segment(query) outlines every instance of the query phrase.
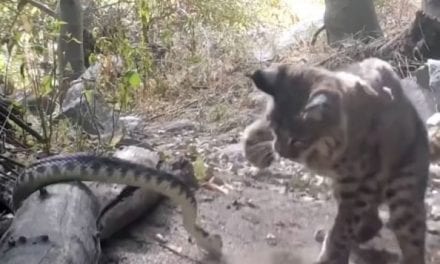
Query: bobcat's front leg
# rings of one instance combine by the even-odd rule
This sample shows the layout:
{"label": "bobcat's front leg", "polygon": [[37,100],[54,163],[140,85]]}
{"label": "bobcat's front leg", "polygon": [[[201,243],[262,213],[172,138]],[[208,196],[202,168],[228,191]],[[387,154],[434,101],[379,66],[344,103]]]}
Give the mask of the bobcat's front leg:
{"label": "bobcat's front leg", "polygon": [[351,237],[352,237],[349,223],[352,217],[350,210],[343,202],[339,202],[337,215],[334,221],[333,225],[327,234],[322,245],[321,251],[317,260],[316,264],[349,264],[349,259],[351,243]]}
{"label": "bobcat's front leg", "polygon": [[247,127],[244,132],[244,138],[243,142],[244,152],[245,158],[253,165],[259,168],[264,168],[269,167],[274,160],[275,156],[273,145],[274,136],[272,131],[267,120],[259,119]]}

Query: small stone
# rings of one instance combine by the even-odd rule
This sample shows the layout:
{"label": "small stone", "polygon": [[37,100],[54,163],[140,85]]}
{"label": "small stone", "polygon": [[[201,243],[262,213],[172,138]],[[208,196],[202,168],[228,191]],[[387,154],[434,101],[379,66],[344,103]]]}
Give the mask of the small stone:
{"label": "small stone", "polygon": [[315,231],[314,236],[315,241],[319,243],[323,243],[324,239],[325,239],[326,233],[324,229],[319,229]]}
{"label": "small stone", "polygon": [[440,113],[436,112],[438,113],[435,113],[427,119],[426,124],[429,126],[439,126],[440,124]]}
{"label": "small stone", "polygon": [[128,129],[126,130],[132,131],[134,130],[141,124],[142,120],[140,117],[128,115],[129,116],[126,116],[120,117],[120,120],[124,127]]}
{"label": "small stone", "polygon": [[139,164],[140,163],[146,166],[150,167],[155,168],[158,163],[159,163],[160,157],[158,153],[154,151],[152,151],[148,149],[136,146],[125,146],[116,152],[114,156],[121,159],[130,160],[137,160]]}
{"label": "small stone", "polygon": [[247,199],[246,204],[248,207],[255,209],[259,208],[258,205],[257,205],[254,203],[253,203],[252,199]]}
{"label": "small stone", "polygon": [[162,234],[158,233],[155,235],[155,239],[160,243],[164,244],[168,242],[168,241]]}
{"label": "small stone", "polygon": [[241,218],[255,225],[258,225],[260,223],[260,219],[259,219],[258,215],[249,213],[246,213],[242,215]]}
{"label": "small stone", "polygon": [[310,196],[306,195],[308,196],[304,196],[300,198],[302,200],[300,201],[308,202],[312,202],[316,199],[314,197]]}
{"label": "small stone", "polygon": [[427,222],[427,232],[433,235],[435,235],[439,236],[440,234],[440,223],[439,221],[435,221],[429,220]]}
{"label": "small stone", "polygon": [[433,205],[431,209],[431,216],[432,216],[434,220],[439,221],[440,219],[440,206],[438,205]]}
{"label": "small stone", "polygon": [[21,236],[18,238],[18,242],[22,243],[26,243],[27,239],[25,238],[27,237]]}
{"label": "small stone", "polygon": [[266,240],[268,244],[268,245],[272,246],[276,246],[278,243],[277,239],[275,235],[271,233],[270,233],[266,235]]}
{"label": "small stone", "polygon": [[11,247],[15,246],[15,241],[13,237],[9,237],[8,241],[8,245]]}
{"label": "small stone", "polygon": [[286,225],[283,221],[279,221],[275,223],[275,226],[283,228],[287,227],[286,226]]}

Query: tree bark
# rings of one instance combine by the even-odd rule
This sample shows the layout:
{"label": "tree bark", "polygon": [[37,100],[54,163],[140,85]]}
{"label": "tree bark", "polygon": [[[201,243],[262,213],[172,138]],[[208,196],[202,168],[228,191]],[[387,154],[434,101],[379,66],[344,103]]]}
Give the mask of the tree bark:
{"label": "tree bark", "polygon": [[375,39],[383,36],[383,33],[379,25],[374,5],[372,0],[326,0],[325,5],[324,22],[327,35],[327,41],[329,45],[334,46],[346,39],[352,37],[367,43],[371,39]]}
{"label": "tree bark", "polygon": [[[58,78],[61,91],[60,96],[60,103],[62,103],[65,91],[65,84],[72,80],[77,79],[85,71],[84,62],[83,39],[83,12],[80,0],[59,0],[58,13],[59,11],[59,19],[62,21],[58,43],[57,51],[58,55]],[[70,64],[73,71],[70,76],[65,76],[65,71],[67,64]]]}

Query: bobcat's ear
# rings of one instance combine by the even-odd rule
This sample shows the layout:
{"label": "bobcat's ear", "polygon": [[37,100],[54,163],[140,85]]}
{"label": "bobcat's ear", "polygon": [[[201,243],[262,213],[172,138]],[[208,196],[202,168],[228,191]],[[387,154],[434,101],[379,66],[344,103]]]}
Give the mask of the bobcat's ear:
{"label": "bobcat's ear", "polygon": [[276,89],[277,71],[273,70],[265,69],[259,69],[249,76],[253,81],[256,87],[260,90],[267,94],[274,96],[276,91]]}
{"label": "bobcat's ear", "polygon": [[304,108],[302,116],[305,119],[307,119],[315,121],[323,121],[325,116],[327,116],[327,111],[329,111],[330,107],[330,100],[329,96],[323,93],[318,94],[312,97]]}

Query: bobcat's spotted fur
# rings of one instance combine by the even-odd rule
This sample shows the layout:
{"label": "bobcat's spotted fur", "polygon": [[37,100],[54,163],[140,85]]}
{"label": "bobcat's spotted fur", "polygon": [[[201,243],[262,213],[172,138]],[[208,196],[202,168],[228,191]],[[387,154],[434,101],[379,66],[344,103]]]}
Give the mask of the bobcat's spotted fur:
{"label": "bobcat's spotted fur", "polygon": [[378,215],[378,206],[383,203],[387,204],[390,210],[389,225],[396,237],[402,252],[402,264],[424,264],[426,223],[424,197],[427,184],[430,153],[426,128],[414,107],[403,93],[400,80],[388,63],[378,59],[370,58],[336,71],[330,71],[322,68],[312,67],[281,65],[273,69],[257,70],[251,77],[257,88],[268,95],[269,103],[266,111],[262,117],[247,128],[245,132],[244,147],[246,158],[254,165],[261,168],[269,166],[277,155],[303,164],[321,174],[332,178],[334,194],[338,205],[338,210],[332,228],[328,233],[318,260],[320,264],[347,264],[351,247],[369,240],[377,234],[383,225]]}
{"label": "bobcat's spotted fur", "polygon": [[440,159],[440,128],[439,126],[435,126],[430,128],[429,127],[428,133],[429,137],[430,156],[430,160],[433,162],[438,162]]}

